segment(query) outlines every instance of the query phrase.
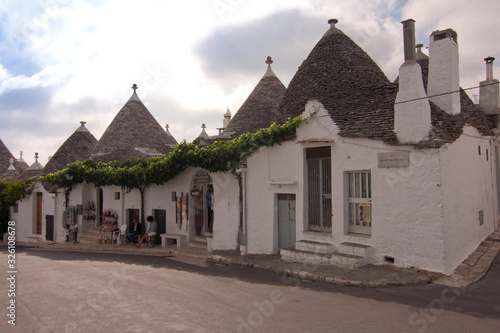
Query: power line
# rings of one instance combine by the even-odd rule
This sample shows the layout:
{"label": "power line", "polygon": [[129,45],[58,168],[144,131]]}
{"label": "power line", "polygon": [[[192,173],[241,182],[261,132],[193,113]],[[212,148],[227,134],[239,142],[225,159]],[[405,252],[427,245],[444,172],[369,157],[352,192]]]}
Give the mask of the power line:
{"label": "power line", "polygon": [[[460,93],[461,90],[457,90],[455,91],[447,92],[430,96],[422,97],[404,101],[394,103],[397,104],[401,104],[415,101],[432,98],[455,93]],[[492,83],[486,84],[479,86],[478,86],[462,89],[463,91],[475,89],[492,85],[498,85],[499,83],[500,82],[496,82]]]}

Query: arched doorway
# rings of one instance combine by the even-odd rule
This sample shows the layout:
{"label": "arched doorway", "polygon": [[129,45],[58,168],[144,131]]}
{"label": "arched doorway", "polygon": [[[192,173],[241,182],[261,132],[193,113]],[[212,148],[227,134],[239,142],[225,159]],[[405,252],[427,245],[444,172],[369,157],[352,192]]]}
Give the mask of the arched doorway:
{"label": "arched doorway", "polygon": [[193,178],[193,185],[190,193],[193,201],[194,217],[193,225],[194,235],[199,236],[207,236],[212,234],[214,217],[213,210],[213,189],[212,180],[208,172],[204,170],[198,170]]}

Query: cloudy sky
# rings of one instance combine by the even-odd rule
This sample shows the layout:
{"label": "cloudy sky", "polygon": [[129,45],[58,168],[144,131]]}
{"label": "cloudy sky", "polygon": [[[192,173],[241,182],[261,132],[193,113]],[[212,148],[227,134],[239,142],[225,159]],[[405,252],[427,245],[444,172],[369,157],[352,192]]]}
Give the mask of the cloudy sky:
{"label": "cloudy sky", "polygon": [[[265,72],[267,55],[274,58],[273,70],[286,86],[301,63],[328,28],[327,19],[338,18],[337,27],[353,39],[379,64],[390,80],[395,79],[403,59],[402,20],[412,18],[416,20],[417,42],[428,46],[428,36],[433,30],[452,28],[458,33],[461,84],[463,88],[473,87],[486,77],[483,57],[496,56],[495,76],[500,78],[500,31],[498,24],[499,0],[369,0],[190,0],[186,1],[144,0],[0,0],[0,138],[16,157],[22,149],[26,162],[32,164],[34,152],[39,152],[42,165],[78,127],[80,121],[86,121],[88,130],[98,139],[132,93],[131,87],[134,82],[139,86],[138,95],[161,125],[169,124],[171,132],[177,140],[192,140],[201,132],[201,123],[207,123],[207,133],[215,136],[227,106],[235,113]],[[478,90],[469,90],[472,99]]]}

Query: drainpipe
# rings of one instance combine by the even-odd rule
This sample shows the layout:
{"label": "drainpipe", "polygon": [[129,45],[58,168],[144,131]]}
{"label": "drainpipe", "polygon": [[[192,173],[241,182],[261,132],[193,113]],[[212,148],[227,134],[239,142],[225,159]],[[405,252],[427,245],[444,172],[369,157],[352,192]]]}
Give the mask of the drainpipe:
{"label": "drainpipe", "polygon": [[247,226],[246,197],[246,176],[247,168],[237,168],[236,172],[238,176],[238,180],[240,185],[240,200],[241,204],[240,225],[238,237],[238,242],[240,246],[240,250],[242,255],[248,253],[248,239]]}

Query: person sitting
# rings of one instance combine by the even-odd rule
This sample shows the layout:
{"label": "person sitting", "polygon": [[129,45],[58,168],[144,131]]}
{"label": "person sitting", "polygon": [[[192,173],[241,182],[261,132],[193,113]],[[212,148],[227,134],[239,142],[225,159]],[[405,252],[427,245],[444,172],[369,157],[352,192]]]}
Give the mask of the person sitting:
{"label": "person sitting", "polygon": [[148,216],[147,219],[148,224],[149,222],[149,228],[147,232],[143,235],[136,247],[139,248],[145,239],[150,247],[154,247],[154,245],[151,241],[151,238],[155,236],[157,232],[157,223],[152,216]]}
{"label": "person sitting", "polygon": [[134,245],[135,245],[135,238],[138,234],[140,236],[141,227],[141,223],[139,223],[137,218],[134,218],[131,225],[130,226],[129,230],[130,232],[126,234],[126,237],[129,241],[131,246]]}

